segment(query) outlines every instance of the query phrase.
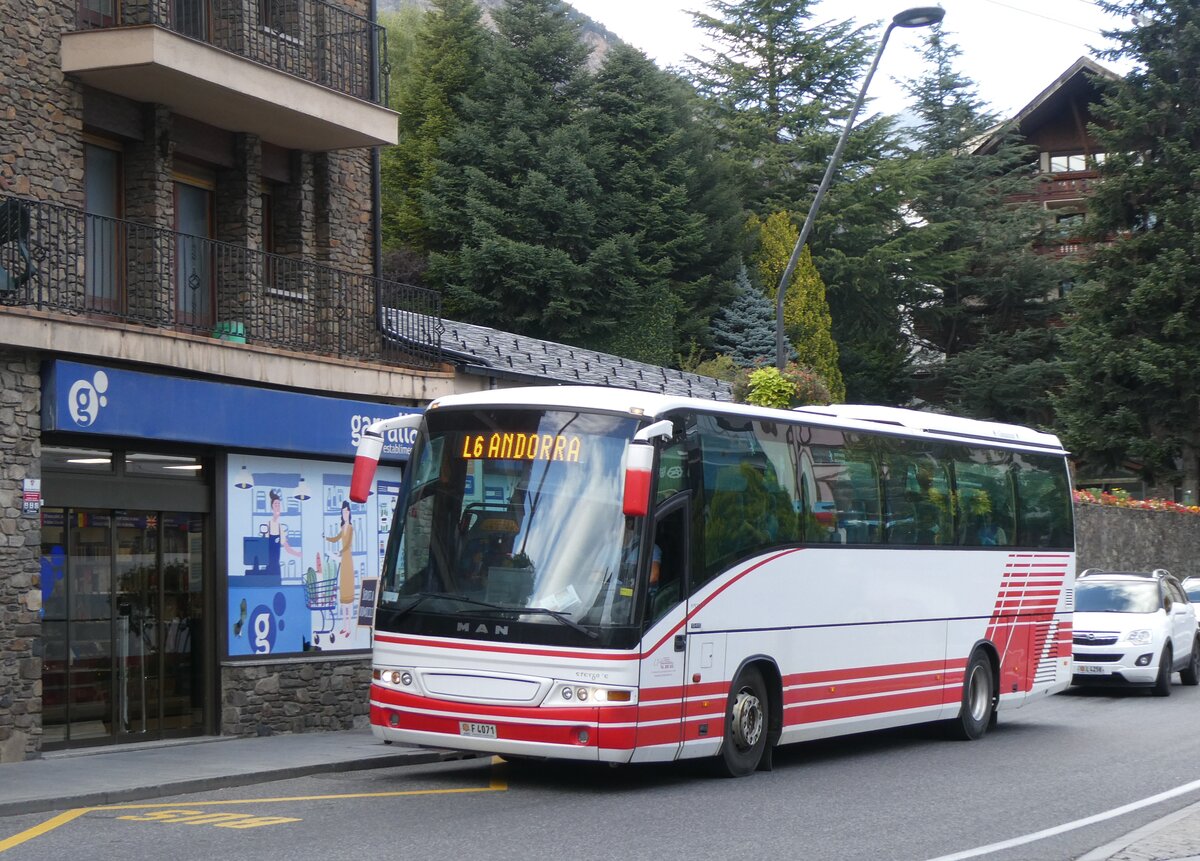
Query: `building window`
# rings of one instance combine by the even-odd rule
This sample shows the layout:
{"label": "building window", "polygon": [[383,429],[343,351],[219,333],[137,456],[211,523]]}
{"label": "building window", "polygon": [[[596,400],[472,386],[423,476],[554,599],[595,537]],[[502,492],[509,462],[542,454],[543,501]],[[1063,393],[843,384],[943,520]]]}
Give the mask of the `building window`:
{"label": "building window", "polygon": [[211,187],[204,187],[189,180],[178,179],[175,183],[176,247],[176,319],[180,326],[203,329],[213,326],[215,314],[214,303],[215,253],[216,247],[213,241],[213,193]]}
{"label": "building window", "polygon": [[1049,169],[1050,173],[1079,172],[1093,170],[1105,160],[1105,153],[1086,154],[1079,152],[1077,153],[1051,153],[1049,159]]}
{"label": "building window", "polygon": [[124,303],[124,257],[123,227],[119,220],[123,214],[122,185],[122,155],[117,144],[84,143],[85,202],[85,279],[87,308],[91,310],[116,313],[122,310]]}

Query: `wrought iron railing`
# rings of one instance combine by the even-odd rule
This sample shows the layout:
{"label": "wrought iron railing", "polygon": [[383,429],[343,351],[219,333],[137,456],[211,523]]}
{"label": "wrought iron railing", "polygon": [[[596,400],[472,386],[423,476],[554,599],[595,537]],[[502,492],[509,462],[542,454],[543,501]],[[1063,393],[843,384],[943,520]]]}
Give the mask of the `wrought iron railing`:
{"label": "wrought iron railing", "polygon": [[441,298],[435,291],[352,273],[308,260],[257,251],[234,244],[169,231],[131,221],[86,214],[80,210],[32,200],[0,197],[0,305],[18,306],[122,322],[295,351],[416,368],[433,368],[441,362]]}
{"label": "wrought iron railing", "polygon": [[388,75],[379,68],[387,59],[386,30],[368,19],[321,0],[78,0],[77,26],[80,30],[149,24],[159,26],[261,64],[322,85],[350,96],[387,105]]}

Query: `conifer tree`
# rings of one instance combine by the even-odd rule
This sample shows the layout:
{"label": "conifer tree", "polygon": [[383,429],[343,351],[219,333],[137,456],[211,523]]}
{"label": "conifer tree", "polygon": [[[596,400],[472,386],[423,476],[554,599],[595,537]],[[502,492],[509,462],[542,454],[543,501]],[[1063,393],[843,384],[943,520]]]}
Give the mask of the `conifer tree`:
{"label": "conifer tree", "polygon": [[[429,188],[441,150],[441,143],[460,123],[458,100],[478,77],[488,36],[480,22],[480,11],[474,0],[432,0],[433,8],[418,19],[420,23],[411,48],[390,58],[393,65],[392,103],[399,114],[399,138],[397,146],[384,149],[381,158],[384,248],[390,251],[405,247],[421,255],[428,249],[423,197]],[[413,10],[406,9],[394,17],[397,26],[413,24]]]}
{"label": "conifer tree", "polygon": [[972,144],[996,125],[996,117],[986,110],[972,83],[953,68],[960,51],[936,27],[927,38],[923,55],[930,71],[908,86],[919,122],[913,134],[918,148],[904,161],[910,187],[910,219],[902,244],[909,262],[907,302],[918,343],[942,359],[926,368],[930,376],[917,393],[926,400],[974,417],[1043,426],[1052,422],[1051,391],[1061,384],[1056,324],[1062,312],[1057,297],[1064,270],[1053,258],[1038,253],[1036,243],[1044,228],[1044,215],[1036,206],[1012,204],[1013,195],[1035,191],[1031,151],[1010,136],[1000,136],[994,146],[976,153]]}
{"label": "conifer tree", "polygon": [[[785,293],[784,306],[784,335],[791,347],[800,366],[810,368],[825,381],[834,400],[838,402],[844,401],[846,392],[838,361],[838,348],[832,337],[832,322],[824,284],[812,261],[809,249],[805,246]],[[759,279],[773,308],[777,289],[799,234],[787,211],[773,213],[764,221],[751,216],[750,227],[758,233],[758,248],[755,259]]]}
{"label": "conifer tree", "polygon": [[1136,69],[1120,81],[1106,85],[1101,103],[1095,106],[1093,132],[1106,156],[1097,190],[1089,202],[1088,224],[1095,240],[1085,272],[1088,280],[1070,295],[1075,316],[1067,338],[1068,384],[1058,406],[1069,445],[1098,466],[1133,458],[1142,462],[1148,479],[1163,482],[1179,480],[1195,500],[1200,474],[1200,261],[1200,75],[1200,7],[1192,0],[1103,0],[1096,5],[1134,25],[1108,34],[1119,45],[1104,58],[1134,60]]}
{"label": "conifer tree", "polygon": [[447,314],[510,331],[578,343],[602,328],[605,310],[596,303],[588,286],[598,184],[587,162],[585,130],[579,120],[586,83],[583,66],[589,50],[579,41],[579,28],[559,0],[508,0],[493,15],[498,32],[477,84],[461,102],[462,123],[445,142],[424,205],[432,252],[427,278],[443,289]]}
{"label": "conifer tree", "polygon": [[712,337],[715,348],[719,353],[730,356],[739,367],[748,368],[763,362],[769,362],[774,355],[774,308],[761,290],[753,285],[745,265],[741,265],[736,276],[736,294],[732,302],[722,308],[712,320]]}

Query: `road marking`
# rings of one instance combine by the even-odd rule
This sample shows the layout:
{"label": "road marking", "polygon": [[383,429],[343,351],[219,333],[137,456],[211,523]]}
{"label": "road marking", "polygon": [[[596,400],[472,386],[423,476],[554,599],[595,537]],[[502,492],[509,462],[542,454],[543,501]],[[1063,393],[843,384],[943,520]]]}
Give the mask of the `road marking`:
{"label": "road marking", "polygon": [[120,820],[147,822],[153,821],[180,824],[197,825],[210,825],[218,827],[244,829],[303,821],[299,818],[278,816],[266,817],[240,813],[207,813],[196,810],[173,809],[175,810],[160,810],[139,815],[120,816]]}
{"label": "road marking", "polygon": [[[417,790],[365,793],[330,794],[306,796],[188,802],[187,808],[255,804],[276,804],[289,802],[403,797],[408,796],[470,794],[504,791],[508,788],[504,762],[494,757],[488,786],[447,789]],[[180,813],[183,809],[178,803],[160,803],[146,804],[132,803],[126,804],[78,808],[66,811],[38,825],[0,841],[0,853],[47,833],[89,813],[131,810],[173,810]],[[262,819],[284,820],[286,817],[256,817]],[[230,822],[226,827],[238,827],[236,823]],[[189,811],[198,816],[202,815],[200,811]],[[125,820],[138,817],[118,817]],[[261,824],[275,824],[268,821]]]}
{"label": "road marking", "polygon": [[1087,817],[1022,836],[976,848],[931,859],[928,861],[961,861],[1021,846],[1121,816],[1126,814],[1193,791],[1200,790],[1200,779],[1137,801]]}
{"label": "road marking", "polygon": [[57,828],[89,812],[93,808],[81,808],[67,811],[39,825],[0,841],[0,853],[28,841]]}

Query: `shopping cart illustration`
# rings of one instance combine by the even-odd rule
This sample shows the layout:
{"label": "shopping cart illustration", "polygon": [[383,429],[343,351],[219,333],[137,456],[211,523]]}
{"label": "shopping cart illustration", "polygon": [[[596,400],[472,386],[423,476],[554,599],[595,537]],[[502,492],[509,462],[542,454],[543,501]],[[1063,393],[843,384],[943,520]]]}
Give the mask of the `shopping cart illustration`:
{"label": "shopping cart illustration", "polygon": [[[336,597],[338,581],[337,570],[332,570],[330,576],[321,579],[305,577],[305,600],[307,608],[320,614],[320,627],[314,626],[313,635],[313,645],[319,647],[322,635],[326,635],[328,644],[333,644],[335,637],[333,630],[335,619],[334,609],[336,605]],[[337,566],[326,566],[333,569]],[[310,574],[315,573],[309,568]]]}

